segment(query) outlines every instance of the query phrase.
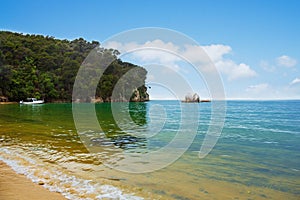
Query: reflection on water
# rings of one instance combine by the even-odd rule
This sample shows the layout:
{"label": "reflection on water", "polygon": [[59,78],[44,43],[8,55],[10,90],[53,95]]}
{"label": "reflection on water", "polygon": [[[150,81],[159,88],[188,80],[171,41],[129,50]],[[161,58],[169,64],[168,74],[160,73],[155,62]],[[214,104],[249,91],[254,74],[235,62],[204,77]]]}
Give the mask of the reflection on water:
{"label": "reflection on water", "polygon": [[[120,103],[117,102],[113,103],[109,103],[95,104],[95,107],[97,115],[98,120],[102,130],[106,133],[108,137],[115,134],[120,134],[121,130],[126,130],[125,126],[129,124],[132,124],[143,127],[142,126],[146,125],[147,121],[147,103],[141,102],[124,102]],[[122,121],[117,121],[116,123],[116,119],[120,119],[123,116]]]}
{"label": "reflection on water", "polygon": [[148,104],[144,102],[138,102],[134,103],[130,102],[128,107],[130,115],[134,123],[135,123],[140,126],[142,126],[146,124],[147,122],[146,116],[147,114],[147,106]]}

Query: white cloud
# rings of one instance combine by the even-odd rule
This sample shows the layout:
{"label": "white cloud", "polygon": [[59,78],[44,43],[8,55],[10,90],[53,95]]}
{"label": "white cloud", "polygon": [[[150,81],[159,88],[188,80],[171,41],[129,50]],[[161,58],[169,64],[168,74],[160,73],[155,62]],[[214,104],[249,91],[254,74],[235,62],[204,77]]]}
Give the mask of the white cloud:
{"label": "white cloud", "polygon": [[278,66],[290,67],[294,67],[297,63],[297,60],[290,57],[286,55],[282,55],[282,56],[276,58],[276,62]]}
{"label": "white cloud", "polygon": [[260,83],[262,84],[251,85],[247,87],[244,94],[241,95],[245,97],[245,98],[254,99],[278,99],[279,95],[277,90],[273,88],[267,83]]}
{"label": "white cloud", "polygon": [[[236,96],[241,98],[248,99],[260,99],[264,100],[277,99],[300,99],[300,87],[291,87],[288,85],[281,85],[275,86],[272,84],[264,83],[260,83],[262,84],[251,85],[246,88],[244,93],[239,92]],[[297,84],[299,83],[300,79],[298,79]]]}
{"label": "white cloud", "polygon": [[[177,67],[176,71],[180,70],[180,68],[176,62],[182,60],[181,56],[187,60],[192,63],[204,64],[208,63],[212,61],[220,72],[226,76],[228,80],[234,80],[242,78],[247,78],[252,77],[257,75],[255,71],[248,65],[244,63],[237,63],[230,59],[224,57],[229,54],[230,54],[232,50],[230,46],[221,44],[215,44],[203,46],[191,45],[185,45],[181,48],[178,46],[170,42],[165,42],[161,40],[155,40],[151,41],[148,41],[143,44],[139,44],[134,42],[128,43],[110,42],[105,45],[106,48],[111,48],[118,49],[122,53],[126,52],[131,51],[133,58],[137,59],[144,62],[152,62],[159,63],[165,65]],[[212,65],[206,65],[210,67]]]}
{"label": "white cloud", "polygon": [[223,56],[230,53],[231,51],[231,47],[229,46],[224,45],[220,44],[214,44],[210,45],[203,46],[193,45],[187,45],[183,46],[186,48],[180,54],[191,62],[196,62],[205,63],[210,61],[215,62],[216,62],[223,59]]}
{"label": "white cloud", "polygon": [[260,67],[262,67],[265,71],[270,72],[275,72],[275,68],[272,64],[271,66],[268,61],[263,60],[259,63]]}
{"label": "white cloud", "polygon": [[160,40],[155,40],[151,41],[148,41],[143,44],[139,44],[135,42],[126,43],[122,43],[114,41],[111,41],[104,45],[105,48],[110,48],[117,49],[122,53],[131,53],[132,57],[141,61],[145,63],[153,63],[171,66],[177,68],[176,62],[180,60],[180,57],[176,56],[177,55],[173,54],[179,52],[179,47],[170,42],[166,43]]}
{"label": "white cloud", "polygon": [[258,74],[253,70],[251,69],[249,65],[242,63],[238,64],[231,60],[227,59],[228,60],[221,60],[215,63],[216,66],[219,71],[227,75],[229,81],[230,80],[236,80],[236,79],[252,77],[256,76]]}
{"label": "white cloud", "polygon": [[248,92],[256,93],[260,93],[266,91],[268,88],[269,90],[269,84],[265,83],[261,83],[263,84],[251,85],[245,90]]}
{"label": "white cloud", "polygon": [[179,51],[179,47],[170,42],[165,43],[165,42],[162,41],[157,39],[158,40],[148,41],[143,44],[139,44],[135,42],[123,43],[122,43],[115,41],[111,41],[105,44],[104,47],[107,48],[111,48],[119,50],[121,53],[134,51],[133,52],[143,49],[143,50],[148,49],[156,49],[162,51],[169,52],[167,51],[173,52],[177,52]]}
{"label": "white cloud", "polygon": [[294,80],[290,82],[290,85],[294,85],[300,83],[300,78],[295,78]]}
{"label": "white cloud", "polygon": [[215,62],[219,61],[223,59],[224,55],[231,53],[232,50],[230,46],[218,44],[214,44],[212,45],[206,46],[202,46],[202,47],[206,52],[209,56],[212,61]]}
{"label": "white cloud", "polygon": [[181,50],[180,55],[181,55],[190,62],[195,63],[208,63],[210,61],[208,56],[207,55],[207,54],[201,46],[195,45],[185,45],[184,48],[184,50]]}
{"label": "white cloud", "polygon": [[202,47],[207,53],[211,60],[212,60],[219,71],[227,75],[228,80],[234,80],[242,78],[247,78],[252,77],[257,75],[257,73],[248,65],[244,63],[239,63],[239,64],[230,59],[228,59],[224,58],[225,55],[230,54],[232,50],[230,46],[218,44],[219,45],[215,45],[203,46]]}
{"label": "white cloud", "polygon": [[175,62],[180,60],[181,59],[177,56],[161,49],[142,49],[133,52],[133,56],[144,62],[160,63],[165,65],[168,64],[172,65]]}

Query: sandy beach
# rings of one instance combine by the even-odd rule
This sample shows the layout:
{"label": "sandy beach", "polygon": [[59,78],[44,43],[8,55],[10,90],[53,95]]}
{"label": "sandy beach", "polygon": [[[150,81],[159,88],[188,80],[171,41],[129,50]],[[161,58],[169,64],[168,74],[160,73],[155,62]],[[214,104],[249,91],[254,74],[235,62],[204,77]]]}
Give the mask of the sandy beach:
{"label": "sandy beach", "polygon": [[23,175],[19,174],[18,174],[9,167],[4,162],[0,161],[0,199],[7,200],[39,200],[43,199],[52,200],[64,200],[67,198],[64,198],[61,194],[53,192],[51,192],[45,188],[41,185],[36,184],[32,182]]}

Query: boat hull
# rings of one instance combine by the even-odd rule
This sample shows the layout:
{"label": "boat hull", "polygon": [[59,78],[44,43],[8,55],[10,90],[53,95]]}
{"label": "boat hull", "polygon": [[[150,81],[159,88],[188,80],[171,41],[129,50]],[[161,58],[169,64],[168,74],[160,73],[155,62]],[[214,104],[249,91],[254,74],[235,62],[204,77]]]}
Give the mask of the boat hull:
{"label": "boat hull", "polygon": [[45,102],[42,100],[36,100],[38,101],[28,102],[21,101],[20,104],[29,105],[38,104],[42,104]]}

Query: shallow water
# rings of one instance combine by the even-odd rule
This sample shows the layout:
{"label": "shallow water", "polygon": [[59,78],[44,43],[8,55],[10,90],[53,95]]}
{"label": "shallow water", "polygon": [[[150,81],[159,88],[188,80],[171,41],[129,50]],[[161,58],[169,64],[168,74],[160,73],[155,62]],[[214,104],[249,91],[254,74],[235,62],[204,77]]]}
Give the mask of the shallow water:
{"label": "shallow water", "polygon": [[[202,159],[197,156],[211,120],[211,103],[206,103],[194,105],[184,105],[176,101],[152,101],[145,103],[131,103],[95,104],[96,116],[102,129],[92,124],[88,114],[90,110],[90,104],[83,104],[80,111],[83,125],[77,131],[75,127],[72,112],[72,104],[16,105],[0,105],[0,159],[6,162],[18,172],[26,175],[35,182],[45,182],[44,186],[51,190],[61,192],[69,199],[103,199],[107,198],[118,199],[268,199],[299,199],[300,193],[300,101],[228,101],[225,123],[222,133],[216,145],[209,155]],[[170,143],[182,126],[183,107],[189,107],[198,108],[200,116],[190,115],[184,123],[198,124],[197,133],[187,151],[177,160],[166,167],[149,173],[129,173],[116,170],[107,166],[119,168],[125,152],[139,158],[151,151],[159,150]],[[183,126],[188,134],[190,126]],[[116,111],[113,119],[112,106]]]}

